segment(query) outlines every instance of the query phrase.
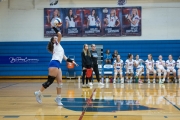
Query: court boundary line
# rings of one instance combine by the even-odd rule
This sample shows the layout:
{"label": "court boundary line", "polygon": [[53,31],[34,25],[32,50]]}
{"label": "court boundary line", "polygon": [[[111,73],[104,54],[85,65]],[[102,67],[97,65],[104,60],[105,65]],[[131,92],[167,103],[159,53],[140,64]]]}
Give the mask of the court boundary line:
{"label": "court boundary line", "polygon": [[91,102],[88,100],[91,100],[93,96],[95,91],[96,91],[96,88],[95,88],[91,95],[89,99],[87,100],[86,105],[79,118],[79,120],[83,120],[82,119],[86,111],[88,106],[89,106],[89,102]]}
{"label": "court boundary line", "polygon": [[180,108],[174,104],[165,97],[162,97],[167,101],[177,109],[180,111]]}
{"label": "court boundary line", "polygon": [[21,83],[16,83],[14,84],[2,87],[0,89],[2,89],[10,87],[14,85],[20,84]]}

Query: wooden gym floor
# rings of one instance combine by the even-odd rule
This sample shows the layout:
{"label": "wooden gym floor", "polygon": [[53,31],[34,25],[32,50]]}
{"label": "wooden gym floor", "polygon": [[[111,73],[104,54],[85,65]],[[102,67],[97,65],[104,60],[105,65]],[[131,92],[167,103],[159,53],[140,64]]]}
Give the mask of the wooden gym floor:
{"label": "wooden gym floor", "polygon": [[112,83],[108,84],[105,84],[104,88],[99,88],[95,82],[93,88],[83,88],[82,90],[80,83],[75,82],[64,82],[62,90],[62,102],[65,106],[57,106],[53,99],[56,97],[56,83],[52,84],[48,89],[44,91],[43,96],[43,104],[38,104],[35,99],[34,92],[39,89],[44,80],[0,80],[0,120],[180,120],[180,83],[172,83],[160,85],[156,83],[157,84],[149,84],[145,83],[141,85],[135,83],[129,84],[127,83],[123,85],[119,84],[113,85]]}

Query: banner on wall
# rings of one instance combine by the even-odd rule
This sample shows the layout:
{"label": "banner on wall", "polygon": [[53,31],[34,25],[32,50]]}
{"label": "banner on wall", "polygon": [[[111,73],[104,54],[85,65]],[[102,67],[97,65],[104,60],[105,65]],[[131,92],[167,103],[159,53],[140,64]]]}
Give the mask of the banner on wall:
{"label": "banner on wall", "polygon": [[121,36],[121,8],[101,8],[103,17],[103,26],[102,24],[103,28],[103,36]]}
{"label": "banner on wall", "polygon": [[55,35],[56,35],[53,29],[52,28],[52,24],[54,20],[54,19],[59,18],[62,20],[63,24],[62,26],[58,28],[61,32],[64,38],[65,37],[89,37],[91,36],[96,37],[105,36],[103,37],[110,36],[141,36],[141,26],[142,28],[141,21],[141,7],[119,7],[111,8],[105,7],[107,8],[45,8],[44,11],[44,37],[51,37]]}
{"label": "banner on wall", "polygon": [[122,35],[125,36],[141,36],[141,22],[142,24],[141,19],[141,7],[123,7],[122,10]]}
{"label": "banner on wall", "polygon": [[63,13],[64,11],[63,26],[63,36],[65,37],[69,37],[71,36],[76,37],[74,36],[81,37],[82,35],[82,9],[80,8],[64,8]]}
{"label": "banner on wall", "polygon": [[83,8],[83,23],[82,28],[83,26],[83,31],[82,36],[102,36],[101,24],[102,22],[102,13],[100,8]]}
{"label": "banner on wall", "polygon": [[[63,9],[61,8],[45,8],[44,11],[44,37],[52,37],[56,35],[56,34],[52,28],[53,23],[56,18],[60,18],[62,21],[64,25],[63,17],[64,19]],[[60,33],[63,33],[63,29],[62,28],[63,26],[59,27],[58,26],[58,30],[62,32]]]}

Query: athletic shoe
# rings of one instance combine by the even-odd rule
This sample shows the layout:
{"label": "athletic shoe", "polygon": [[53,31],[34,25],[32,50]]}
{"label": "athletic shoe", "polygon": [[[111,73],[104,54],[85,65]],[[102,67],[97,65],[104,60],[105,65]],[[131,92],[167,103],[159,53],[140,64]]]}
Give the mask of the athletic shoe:
{"label": "athletic shoe", "polygon": [[85,86],[83,83],[82,88],[86,88],[86,84]]}
{"label": "athletic shoe", "polygon": [[148,84],[150,84],[150,80],[148,80]]}
{"label": "athletic shoe", "polygon": [[164,83],[165,81],[165,79],[162,79],[161,82]]}
{"label": "athletic shoe", "polygon": [[60,97],[56,97],[55,101],[58,105],[59,106],[63,106],[62,102],[61,101],[62,98]]}
{"label": "athletic shoe", "polygon": [[153,84],[157,83],[155,82],[157,81],[153,80]]}
{"label": "athletic shoe", "polygon": [[90,81],[89,86],[93,86],[92,81],[91,83]]}
{"label": "athletic shoe", "polygon": [[142,84],[143,83],[142,80],[138,80],[139,84]]}
{"label": "athletic shoe", "polygon": [[40,92],[39,91],[35,91],[34,94],[36,97],[36,101],[41,104],[42,102],[41,97],[42,99],[42,96]]}
{"label": "athletic shoe", "polygon": [[86,84],[86,88],[90,88],[89,84]]}
{"label": "athletic shoe", "polygon": [[98,86],[104,86],[104,84],[100,82],[99,81]]}
{"label": "athletic shoe", "polygon": [[162,82],[160,78],[159,80],[159,84],[163,83]]}

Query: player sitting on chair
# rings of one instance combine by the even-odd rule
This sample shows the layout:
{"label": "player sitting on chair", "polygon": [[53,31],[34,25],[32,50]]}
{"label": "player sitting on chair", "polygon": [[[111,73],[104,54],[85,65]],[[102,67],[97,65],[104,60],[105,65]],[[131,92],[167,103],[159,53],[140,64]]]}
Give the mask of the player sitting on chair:
{"label": "player sitting on chair", "polygon": [[117,57],[115,61],[114,62],[114,78],[113,83],[116,84],[116,79],[118,72],[120,74],[121,82],[122,84],[123,82],[122,73],[123,73],[122,69],[123,65],[123,60],[120,59],[120,55],[117,55]]}
{"label": "player sitting on chair", "polygon": [[[166,75],[166,71],[164,67],[165,67],[165,62],[166,61],[162,60],[162,55],[159,55],[159,60],[156,61],[156,65],[159,79],[159,83],[164,83]],[[161,76],[162,72],[164,74],[163,78],[161,81]]]}
{"label": "player sitting on chair", "polygon": [[177,82],[176,77],[176,71],[174,67],[175,67],[176,62],[173,60],[172,55],[170,55],[168,56],[169,60],[166,61],[167,73],[167,82],[169,82],[169,76],[170,72],[172,72],[174,76],[174,82]]}

